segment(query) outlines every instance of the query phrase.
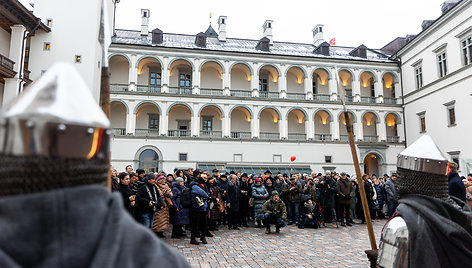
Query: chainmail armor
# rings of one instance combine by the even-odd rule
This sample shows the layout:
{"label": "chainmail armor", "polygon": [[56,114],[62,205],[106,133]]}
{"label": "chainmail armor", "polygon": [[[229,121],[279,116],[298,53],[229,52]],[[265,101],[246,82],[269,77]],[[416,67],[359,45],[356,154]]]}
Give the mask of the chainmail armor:
{"label": "chainmail armor", "polygon": [[33,193],[90,184],[101,184],[105,185],[108,175],[108,161],[101,159],[75,159],[53,158],[38,156],[20,156],[4,155],[0,154],[0,196],[4,196]]}
{"label": "chainmail armor", "polygon": [[401,168],[397,168],[397,180],[395,184],[396,193],[399,198],[409,194],[419,194],[434,197],[445,201],[449,200],[448,195],[448,180],[447,176],[443,175],[433,174],[428,173],[409,170]]}

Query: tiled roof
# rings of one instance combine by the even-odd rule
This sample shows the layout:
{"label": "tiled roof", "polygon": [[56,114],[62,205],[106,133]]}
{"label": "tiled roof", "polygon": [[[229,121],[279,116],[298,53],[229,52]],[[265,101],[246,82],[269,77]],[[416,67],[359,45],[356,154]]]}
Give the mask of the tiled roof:
{"label": "tiled roof", "polygon": [[195,45],[195,35],[176,34],[168,33],[163,33],[163,42],[160,44],[152,44],[152,37],[151,33],[146,37],[141,36],[140,31],[126,30],[122,30],[116,29],[116,36],[112,36],[112,44],[118,44],[139,45],[159,47],[178,48],[183,48],[199,50],[205,50],[248,53],[256,53],[274,55],[297,56],[317,58],[349,59],[354,60],[386,62],[394,62],[389,59],[389,55],[378,49],[367,49],[367,58],[363,58],[349,55],[349,52],[356,48],[351,47],[333,46],[330,47],[330,55],[326,56],[319,54],[313,52],[315,48],[312,44],[281,42],[274,41],[268,52],[257,50],[256,46],[259,40],[255,40],[232,38],[227,38],[225,42],[220,41],[215,37],[207,37],[206,42],[206,47],[202,48]]}

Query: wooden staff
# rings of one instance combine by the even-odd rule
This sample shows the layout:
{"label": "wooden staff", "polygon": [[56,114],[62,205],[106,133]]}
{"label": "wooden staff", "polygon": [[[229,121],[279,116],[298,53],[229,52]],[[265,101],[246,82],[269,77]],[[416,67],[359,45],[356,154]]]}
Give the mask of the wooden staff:
{"label": "wooden staff", "polygon": [[[107,117],[109,119],[111,118],[111,114],[110,93],[110,87],[109,78],[110,80],[109,74],[108,67],[104,66],[101,69],[101,74],[100,95],[100,106]],[[109,156],[108,163],[108,167],[109,165],[108,172],[107,187],[110,191],[111,189],[111,156]]]}
{"label": "wooden staff", "polygon": [[377,250],[375,235],[373,231],[373,227],[369,208],[364,186],[364,184],[361,173],[358,159],[357,152],[354,141],[353,125],[352,125],[349,112],[347,112],[344,102],[343,101],[344,109],[344,116],[346,124],[348,135],[349,144],[350,146],[354,164],[357,178],[358,185],[361,197],[362,205],[369,236],[369,238],[372,250]]}

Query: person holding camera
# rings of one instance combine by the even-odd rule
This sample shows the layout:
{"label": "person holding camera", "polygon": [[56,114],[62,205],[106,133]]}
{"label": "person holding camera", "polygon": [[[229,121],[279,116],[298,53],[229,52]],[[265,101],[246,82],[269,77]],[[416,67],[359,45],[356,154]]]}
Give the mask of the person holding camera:
{"label": "person holding camera", "polygon": [[139,215],[140,222],[147,227],[152,228],[152,224],[154,219],[155,212],[159,210],[165,206],[163,201],[157,188],[155,184],[155,177],[154,173],[150,172],[144,176],[145,183],[138,189],[137,196],[138,204],[137,211]]}
{"label": "person holding camera", "polygon": [[120,195],[121,193],[124,204],[124,208],[132,215],[134,215],[134,212],[136,195],[130,187],[129,185],[130,183],[130,176],[129,174],[125,172],[121,172],[118,176],[120,180],[120,183],[116,189],[116,191],[120,192]]}
{"label": "person holding camera", "polygon": [[275,224],[276,228],[276,233],[280,233],[280,228],[284,226],[284,222],[287,217],[287,212],[285,204],[279,197],[278,191],[271,192],[272,198],[264,203],[262,207],[262,213],[264,213],[264,225],[266,228],[265,234],[270,234],[271,232],[270,227],[270,223]]}
{"label": "person holding camera", "polygon": [[350,213],[350,207],[354,190],[353,186],[351,182],[347,177],[347,175],[345,172],[341,172],[341,178],[338,180],[337,185],[338,200],[339,208],[339,217],[341,220],[341,226],[353,226],[349,223]]}
{"label": "person holding camera", "polygon": [[198,172],[194,173],[195,181],[190,182],[189,187],[191,192],[192,204],[190,211],[191,238],[190,244],[197,245],[201,244],[196,240],[197,235],[200,235],[201,242],[204,244],[207,244],[206,236],[208,231],[207,214],[208,202],[209,196],[205,190],[205,180]]}

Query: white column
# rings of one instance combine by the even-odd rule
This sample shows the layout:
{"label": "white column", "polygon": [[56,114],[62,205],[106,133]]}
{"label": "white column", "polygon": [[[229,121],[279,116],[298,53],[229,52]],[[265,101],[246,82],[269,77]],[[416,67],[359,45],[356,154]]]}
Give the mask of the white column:
{"label": "white column", "polygon": [[253,112],[253,118],[251,118],[251,137],[259,137],[260,131],[259,119],[257,115],[259,111],[259,107],[258,109],[255,105],[254,107],[251,107]]}
{"label": "white column", "polygon": [[356,138],[355,140],[357,141],[360,140],[364,140],[363,133],[363,121],[361,117],[357,122],[358,123],[354,123],[354,130]]}
{"label": "white column", "polygon": [[354,77],[352,77],[352,83],[351,81],[352,87],[352,93],[354,101],[355,102],[360,102],[361,98],[361,88],[359,76],[359,72],[358,70],[354,70]]}
{"label": "white column", "polygon": [[307,139],[313,140],[314,138],[315,128],[314,123],[314,119],[313,112],[315,112],[311,109],[308,109],[307,114],[308,112],[308,117],[306,121],[307,124],[309,124],[305,126],[305,129],[307,133]]}
{"label": "white column", "polygon": [[[332,140],[339,140],[340,138],[339,120],[339,118],[334,116],[333,115],[333,119],[330,123],[330,132],[332,136]],[[337,111],[332,111],[334,115],[337,114]]]}
{"label": "white column", "polygon": [[134,114],[132,109],[129,109],[129,110],[126,115],[125,132],[125,134],[132,133],[132,123]]}
{"label": "white column", "polygon": [[200,60],[196,59],[194,61],[194,68],[192,71],[192,86],[194,93],[199,93],[199,89],[201,85],[201,72],[199,68],[199,61]]}
{"label": "white column", "polygon": [[231,79],[231,74],[229,70],[225,70],[225,72],[223,74],[223,89],[230,89]]}
{"label": "white column", "polygon": [[131,120],[131,131],[128,133],[132,133],[132,135],[135,135],[136,125],[137,116],[136,112],[133,112]]}
{"label": "white column", "polygon": [[377,132],[377,133],[379,137],[378,141],[385,142],[387,138],[386,139],[387,133],[387,126],[385,120],[385,113],[383,112],[379,112],[379,116],[380,118],[379,122],[376,122]]}
{"label": "white column", "polygon": [[312,77],[305,77],[304,79],[304,83],[305,99],[313,100],[312,83]]}
{"label": "white column", "polygon": [[162,102],[161,105],[162,112],[160,115],[160,124],[159,122],[160,135],[165,136],[167,136],[168,132],[168,121],[169,119],[167,111],[167,104],[166,102]]}
{"label": "white column", "polygon": [[278,91],[280,95],[280,98],[286,98],[287,88],[287,83],[285,75],[282,73],[280,73],[278,79]]}
{"label": "white column", "polygon": [[195,115],[192,115],[191,118],[191,135],[194,136],[198,136],[197,129],[198,117],[195,117]]}
{"label": "white column", "polygon": [[228,134],[227,134],[229,129],[228,124],[229,119],[230,121],[230,117],[227,115],[222,118],[222,137],[227,137],[230,135]]}
{"label": "white column", "polygon": [[128,77],[129,85],[129,90],[131,91],[135,91],[137,90],[138,72],[137,57],[137,55],[133,54],[132,53],[131,58],[129,73],[129,79]]}
{"label": "white column", "polygon": [[288,120],[282,113],[282,117],[278,120],[279,127],[278,125],[279,129],[280,138],[283,139],[288,139]]}
{"label": "white column", "polygon": [[375,96],[376,98],[376,103],[383,103],[383,86],[382,81],[380,78],[378,81],[374,83]]}
{"label": "white column", "polygon": [[20,68],[24,73],[24,68],[22,68],[23,63],[24,59],[24,52],[21,51],[27,46],[24,46],[25,41],[23,38],[25,34],[26,28],[22,25],[15,25],[11,27],[10,46],[8,58],[15,62],[13,69],[17,74],[12,78],[5,78],[4,94],[3,99],[3,104],[8,104],[19,95],[20,91],[22,91],[22,73],[20,73]]}
{"label": "white column", "polygon": [[[328,80],[329,89],[330,99],[332,101],[336,101],[338,99],[337,92],[338,88],[337,90],[338,84],[337,86],[336,78],[335,80],[334,77]],[[333,77],[335,74],[335,72],[333,68]]]}
{"label": "white column", "polygon": [[397,134],[399,137],[399,141],[401,142],[405,141],[404,128],[404,123],[400,124],[395,125],[397,126]]}
{"label": "white column", "polygon": [[397,99],[396,103],[399,104],[403,103],[401,101],[401,84],[398,82],[394,84],[395,88],[395,98]]}
{"label": "white column", "polygon": [[256,73],[258,68],[256,67],[259,67],[255,64],[254,63],[253,68],[254,72],[253,73],[251,76],[251,83],[252,97],[259,97],[259,75],[260,74]]}

